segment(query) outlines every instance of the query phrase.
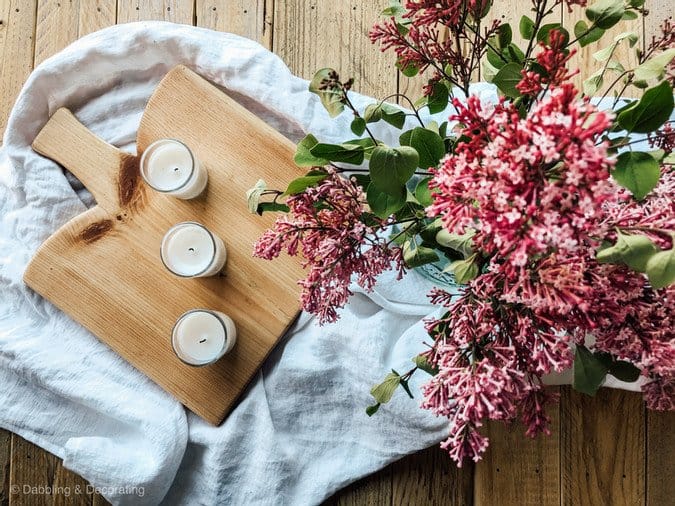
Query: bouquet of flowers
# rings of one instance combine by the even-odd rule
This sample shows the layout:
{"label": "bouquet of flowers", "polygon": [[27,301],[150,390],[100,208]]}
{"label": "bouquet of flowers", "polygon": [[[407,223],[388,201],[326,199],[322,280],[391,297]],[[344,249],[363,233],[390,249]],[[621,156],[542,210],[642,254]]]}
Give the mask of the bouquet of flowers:
{"label": "bouquet of flowers", "polygon": [[[489,444],[480,429],[486,419],[509,421],[520,417],[529,436],[549,432],[546,406],[556,400],[541,382],[544,375],[573,368],[574,388],[593,396],[608,374],[627,382],[639,381],[648,408],[672,411],[675,400],[675,136],[671,119],[675,78],[675,33],[670,19],[663,22],[662,33],[643,49],[634,47],[639,37],[633,33],[622,33],[593,55],[599,66],[579,91],[571,81],[577,72],[568,67],[576,48],[601,40],[606,31],[622,20],[647,15],[641,0],[564,0],[567,9],[585,9],[585,19],[576,23],[572,33],[547,17],[560,10],[563,0],[533,0],[517,26],[526,47],[514,43],[512,26],[490,17],[491,0],[412,0],[392,3],[370,33],[371,40],[396,54],[396,65],[405,76],[429,75],[421,100],[397,96],[407,109],[379,100],[358,111],[349,97],[354,80],[342,80],[334,69],[320,69],[309,88],[318,95],[331,117],[350,112],[353,137],[340,144],[323,143],[310,134],[298,144],[295,163],[309,168],[307,175],[291,182],[285,190],[267,189],[261,180],[247,195],[252,212],[281,212],[274,226],[257,241],[253,255],[270,260],[281,254],[300,255],[308,276],[300,281],[302,307],[324,323],[335,321],[349,298],[351,281],[370,291],[381,272],[394,268],[402,277],[407,270],[428,264],[453,276],[461,290],[451,293],[441,283],[428,294],[443,310],[426,322],[429,349],[413,359],[414,367],[404,375],[393,371],[371,391],[376,403],[365,410],[370,416],[400,388],[411,395],[407,380],[419,370],[428,375],[421,407],[449,420],[449,438],[441,445],[460,466],[465,457],[478,460]],[[497,103],[487,103],[470,94],[469,84],[482,64],[482,74],[501,92]],[[387,146],[369,128],[379,121],[401,130],[399,145]],[[637,52],[637,65],[627,66],[614,57],[620,44]],[[423,120],[429,114],[448,110],[445,123]],[[635,90],[640,99],[620,99],[627,89]],[[601,95],[609,106],[601,109],[590,96]]]}

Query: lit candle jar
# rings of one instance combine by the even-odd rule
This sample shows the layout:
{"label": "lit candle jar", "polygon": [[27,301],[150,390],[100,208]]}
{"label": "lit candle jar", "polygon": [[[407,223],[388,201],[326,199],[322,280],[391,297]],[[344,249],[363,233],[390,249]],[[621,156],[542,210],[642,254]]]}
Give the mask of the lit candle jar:
{"label": "lit candle jar", "polygon": [[140,172],[145,182],[155,190],[182,199],[189,199],[194,198],[201,194],[206,186],[208,178],[207,170],[202,166],[189,148],[181,142],[173,139],[161,139],[152,143],[142,154],[140,164]]}
{"label": "lit candle jar", "polygon": [[161,259],[167,269],[177,276],[190,278],[211,276],[220,272],[223,268],[227,259],[226,250],[223,241],[204,226],[195,222],[182,222],[172,227],[165,235],[161,243],[160,254]]}
{"label": "lit candle jar", "polygon": [[200,309],[196,309],[187,312],[180,317],[174,326],[172,334],[172,345],[175,353],[186,364],[197,366],[207,365],[215,362],[231,350],[236,341],[236,326],[230,317],[221,312]]}

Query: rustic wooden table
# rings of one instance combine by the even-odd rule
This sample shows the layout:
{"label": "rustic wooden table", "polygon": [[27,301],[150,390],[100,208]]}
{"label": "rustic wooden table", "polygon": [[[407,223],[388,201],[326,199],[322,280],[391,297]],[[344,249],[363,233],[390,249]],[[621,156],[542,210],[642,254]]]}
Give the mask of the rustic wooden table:
{"label": "rustic wooden table", "polygon": [[[646,412],[638,394],[603,390],[593,399],[562,387],[560,406],[552,410],[554,430],[551,437],[525,440],[522,428],[491,424],[486,428],[492,444],[483,462],[458,470],[440,449],[435,447],[405,458],[336,494],[327,504],[410,505],[612,505],[667,506],[675,496],[675,415]],[[419,81],[410,82],[397,74],[390,55],[382,56],[369,42],[365,33],[389,0],[0,0],[0,45],[2,57],[0,76],[0,131],[4,131],[7,115],[19,90],[32,68],[80,36],[113,24],[142,20],[165,20],[238,33],[254,39],[276,52],[297,74],[307,78],[317,69],[328,65],[356,78],[356,90],[377,96],[419,89]],[[100,496],[22,495],[24,485],[80,488],[86,490],[86,482],[63,467],[60,460],[13,434],[0,430],[0,506],[39,505],[106,504]],[[643,44],[656,32],[658,21],[674,11],[674,0],[647,0],[646,5],[653,12],[646,22],[623,22],[612,31],[634,30],[641,35]],[[495,2],[497,12],[513,22],[517,5],[522,9],[526,2],[503,0]],[[595,48],[591,45],[575,58],[580,67],[586,67]],[[572,26],[575,20],[561,6],[560,18],[566,26]]]}

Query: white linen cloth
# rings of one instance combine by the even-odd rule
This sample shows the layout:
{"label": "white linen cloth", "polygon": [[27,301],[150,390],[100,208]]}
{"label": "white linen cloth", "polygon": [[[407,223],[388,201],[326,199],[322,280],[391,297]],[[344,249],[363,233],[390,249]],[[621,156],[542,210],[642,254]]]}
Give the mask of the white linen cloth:
{"label": "white linen cloth", "polygon": [[[220,427],[212,427],[193,414],[67,316],[22,284],[23,271],[38,246],[57,228],[93,204],[90,194],[69,174],[30,149],[29,145],[53,112],[65,105],[92,131],[109,142],[133,153],[136,131],[147,100],[164,74],[177,64],[185,64],[210,81],[225,87],[234,97],[294,141],[310,130],[326,141],[339,141],[350,126],[348,114],[331,121],[314,95],[307,92],[307,82],[292,75],[280,59],[256,43],[241,37],[188,26],[159,22],[143,22],[111,27],[83,38],[39,66],[29,78],[11,114],[4,140],[0,183],[0,424],[64,459],[65,466],[83,476],[115,504],[294,505],[317,504],[343,486],[403,456],[436,443],[445,435],[446,422],[419,409],[418,385],[426,376],[421,372],[411,381],[416,400],[398,393],[370,419],[363,409],[373,402],[368,390],[392,368],[405,372],[426,341],[421,318],[435,310],[425,302],[431,284],[414,272],[400,282],[385,274],[374,294],[356,293],[337,324],[320,327],[304,313],[252,383],[242,401]],[[475,90],[494,96],[494,89],[485,86]],[[373,99],[354,97],[360,106]],[[378,132],[386,140],[396,133]]]}

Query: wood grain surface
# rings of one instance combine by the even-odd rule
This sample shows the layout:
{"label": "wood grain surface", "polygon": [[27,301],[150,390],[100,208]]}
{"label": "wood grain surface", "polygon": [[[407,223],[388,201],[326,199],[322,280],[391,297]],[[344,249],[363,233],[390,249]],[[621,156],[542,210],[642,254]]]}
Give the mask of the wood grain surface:
{"label": "wood grain surface", "polygon": [[[91,134],[68,110],[58,109],[33,142],[34,150],[66,167],[90,190],[98,205],[68,222],[41,245],[23,276],[28,285],[97,335],[104,342],[183,403],[186,407],[211,423],[219,425],[259,367],[299,312],[299,288],[296,282],[303,275],[298,260],[284,255],[272,270],[251,255],[252,244],[272,223],[274,216],[262,218],[249,212],[244,201],[245,192],[261,177],[273,188],[284,187],[288,179],[304,173],[293,162],[294,144],[215,87],[182,65],[170,71],[154,92],[143,115],[138,132],[138,157],[155,139],[176,138],[189,146],[210,177],[206,191],[198,199],[180,200],[151,190],[140,180],[138,158],[122,152]],[[199,221],[225,241],[229,259],[221,276],[179,280],[165,269],[157,254],[164,234],[174,224],[186,221]],[[179,360],[169,344],[173,325],[182,314],[197,307],[228,313],[237,326],[238,342],[231,352],[212,366],[192,367]],[[134,262],[123,261],[128,252],[134,252]],[[231,225],[233,220],[241,225],[234,234]]]}
{"label": "wood grain surface", "polygon": [[[492,444],[483,462],[458,470],[437,446],[405,458],[343,490],[326,502],[331,505],[483,505],[509,506],[559,504],[602,506],[628,505],[669,506],[675,496],[675,414],[644,413],[639,394],[602,389],[596,398],[586,398],[562,386],[560,408],[556,411],[552,438],[530,441],[521,437],[519,428],[490,424],[487,429]],[[382,97],[397,90],[419,89],[419,80],[410,86],[407,78],[396,75],[391,55],[380,55],[363,36],[388,0],[337,1],[317,0],[195,0],[179,1],[79,0],[77,36],[85,34],[88,27],[142,19],[169,19],[242,34],[257,40],[281,56],[296,74],[309,78],[317,67],[330,65],[357,79],[357,90]],[[3,130],[10,107],[34,62],[36,26],[44,11],[59,6],[43,0],[0,0],[0,44],[2,51],[0,126]],[[7,432],[0,431],[0,504],[57,504],[54,496],[26,499],[10,493],[10,484],[23,486],[50,466],[45,452],[34,447],[28,460],[20,437],[11,435],[16,450],[12,453]],[[658,32],[659,20],[675,12],[674,0],[647,0],[646,6],[651,12],[641,27],[642,45]],[[513,22],[525,4],[516,0],[495,1],[495,11]],[[54,51],[67,42],[56,29],[42,38],[41,44],[52,45]],[[566,15],[566,8],[560,10],[560,21],[571,27],[576,19]],[[73,498],[71,504],[91,504],[89,497]],[[63,483],[79,483],[75,477],[61,478]],[[590,65],[589,59],[579,59],[581,65]],[[39,54],[49,56],[44,49]]]}

